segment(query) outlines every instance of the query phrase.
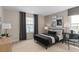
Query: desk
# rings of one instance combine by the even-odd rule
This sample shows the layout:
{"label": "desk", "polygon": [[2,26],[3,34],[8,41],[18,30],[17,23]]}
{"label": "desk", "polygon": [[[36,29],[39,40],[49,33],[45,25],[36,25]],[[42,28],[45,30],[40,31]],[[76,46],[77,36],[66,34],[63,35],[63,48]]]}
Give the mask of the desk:
{"label": "desk", "polygon": [[8,38],[0,38],[0,52],[8,52],[12,50],[12,43],[10,39]]}

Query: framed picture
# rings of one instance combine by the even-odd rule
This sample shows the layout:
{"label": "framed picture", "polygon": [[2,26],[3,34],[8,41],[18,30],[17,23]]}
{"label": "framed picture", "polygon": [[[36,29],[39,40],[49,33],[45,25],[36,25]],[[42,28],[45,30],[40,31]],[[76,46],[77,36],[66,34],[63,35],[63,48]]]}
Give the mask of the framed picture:
{"label": "framed picture", "polygon": [[52,16],[52,20],[51,27],[56,28],[62,28],[63,26],[62,27],[63,23],[63,17],[61,16],[54,16],[53,18]]}
{"label": "framed picture", "polygon": [[57,22],[57,26],[62,26],[62,19],[58,19]]}

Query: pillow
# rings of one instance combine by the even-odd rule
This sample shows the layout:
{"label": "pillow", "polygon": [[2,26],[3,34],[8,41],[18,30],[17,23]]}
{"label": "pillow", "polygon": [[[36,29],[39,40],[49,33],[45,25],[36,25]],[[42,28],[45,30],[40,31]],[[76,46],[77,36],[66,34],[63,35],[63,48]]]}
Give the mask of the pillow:
{"label": "pillow", "polygon": [[56,35],[56,31],[48,31],[48,34],[55,35]]}
{"label": "pillow", "polygon": [[62,30],[58,30],[57,33],[57,35],[62,35]]}

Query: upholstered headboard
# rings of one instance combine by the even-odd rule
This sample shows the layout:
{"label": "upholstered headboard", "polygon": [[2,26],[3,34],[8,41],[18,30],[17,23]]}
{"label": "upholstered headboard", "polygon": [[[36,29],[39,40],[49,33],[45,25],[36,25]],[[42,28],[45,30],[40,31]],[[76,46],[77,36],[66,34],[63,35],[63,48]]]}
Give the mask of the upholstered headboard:
{"label": "upholstered headboard", "polygon": [[50,32],[55,34],[56,33],[58,35],[62,35],[62,32],[64,31],[60,30],[51,30],[47,31],[50,33]]}

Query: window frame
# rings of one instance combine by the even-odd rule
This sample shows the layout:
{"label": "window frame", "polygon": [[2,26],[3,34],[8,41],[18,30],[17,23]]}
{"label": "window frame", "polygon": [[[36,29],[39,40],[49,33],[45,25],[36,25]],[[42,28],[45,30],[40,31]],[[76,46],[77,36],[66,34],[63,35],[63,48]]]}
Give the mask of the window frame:
{"label": "window frame", "polygon": [[[26,16],[26,33],[34,33],[34,18],[33,16],[29,17],[31,16]],[[27,20],[28,18],[32,19],[32,23],[33,22],[32,24],[30,19],[30,22],[29,24],[27,24]],[[29,25],[30,27],[27,32],[27,27]],[[31,26],[33,25],[33,30],[32,28],[33,31],[31,31]]]}
{"label": "window frame", "polygon": [[[70,21],[71,19],[70,24],[70,29],[73,30],[77,33],[79,33],[78,29],[79,31],[79,22],[75,23],[75,21],[73,24],[72,17],[74,16],[75,17],[79,16],[79,15],[72,15],[71,17],[70,15]],[[74,18],[74,20],[75,20],[75,19]]]}

